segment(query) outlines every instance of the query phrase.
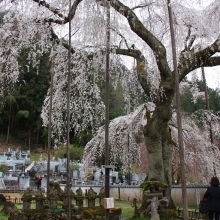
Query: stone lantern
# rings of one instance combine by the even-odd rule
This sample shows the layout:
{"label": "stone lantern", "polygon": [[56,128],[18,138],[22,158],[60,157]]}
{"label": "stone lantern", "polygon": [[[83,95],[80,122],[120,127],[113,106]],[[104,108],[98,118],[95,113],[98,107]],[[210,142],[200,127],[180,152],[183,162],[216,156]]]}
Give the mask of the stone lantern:
{"label": "stone lantern", "polygon": [[49,193],[49,198],[48,198],[50,202],[50,208],[52,209],[56,209],[57,207],[57,203],[59,196],[58,198],[57,190],[53,187],[51,187]]}
{"label": "stone lantern", "polygon": [[74,197],[74,198],[76,201],[76,206],[80,207],[78,208],[81,209],[83,208],[83,201],[85,197],[83,194],[81,187],[79,187],[76,191],[76,193]]}
{"label": "stone lantern", "polygon": [[21,209],[26,210],[30,210],[31,203],[32,199],[32,195],[30,189],[28,188],[24,193],[21,198],[21,199],[23,202],[23,208]]}
{"label": "stone lantern", "polygon": [[42,189],[39,189],[36,194],[35,196],[36,206],[36,210],[41,210],[45,207],[44,206],[45,197],[43,192]]}
{"label": "stone lantern", "polygon": [[95,201],[97,197],[97,194],[92,188],[91,186],[90,189],[89,189],[86,197],[88,202],[88,207],[92,208],[95,207]]}

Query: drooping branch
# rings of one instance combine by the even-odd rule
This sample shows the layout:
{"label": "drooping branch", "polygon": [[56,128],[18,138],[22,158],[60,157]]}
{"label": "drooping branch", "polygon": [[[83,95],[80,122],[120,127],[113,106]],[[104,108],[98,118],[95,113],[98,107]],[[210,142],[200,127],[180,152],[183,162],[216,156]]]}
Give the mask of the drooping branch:
{"label": "drooping branch", "polygon": [[117,48],[116,50],[116,54],[118,54],[132,57],[139,61],[140,62],[144,63],[146,62],[145,58],[142,54],[140,50],[127,49],[123,49]]}
{"label": "drooping branch", "polygon": [[156,2],[149,2],[151,3],[141,4],[136,6],[131,9],[134,10],[140,8],[144,8],[148,7]]}
{"label": "drooping branch", "polygon": [[188,49],[191,49],[192,46],[195,41],[196,37],[195,35],[191,35],[188,40],[188,47],[187,45]]}
{"label": "drooping branch", "polygon": [[220,52],[219,41],[219,39],[217,39],[214,43],[207,47],[203,49],[198,51],[199,52],[194,52],[194,50],[186,51],[186,53],[184,57],[182,57],[179,63],[178,67],[180,74],[180,81],[190,72],[200,67],[210,67],[220,65],[220,57],[218,56],[214,57],[212,56],[219,52]]}
{"label": "drooping branch", "polygon": [[189,26],[188,29],[187,36],[185,42],[185,49],[183,50],[187,50],[188,48],[187,44],[188,40],[191,35],[191,26]]}
{"label": "drooping branch", "polygon": [[[56,44],[60,44],[61,41],[57,35],[54,31],[52,27],[51,28],[51,35],[53,40]],[[68,42],[64,41],[62,41],[62,43],[63,47],[67,49],[68,50],[69,49],[69,45]],[[76,52],[75,51],[71,46],[71,52],[72,54]]]}
{"label": "drooping branch", "polygon": [[47,22],[59,24],[65,24],[69,22],[69,20],[72,20],[75,15],[75,14],[77,7],[82,0],[75,0],[74,3],[73,3],[69,13],[68,16],[64,16],[63,14],[59,12],[59,9],[51,7],[50,4],[49,5],[46,1],[38,0],[32,0],[35,2],[51,11],[53,14],[58,16],[64,19],[55,19],[51,18],[49,19],[45,19],[45,22]]}
{"label": "drooping branch", "polygon": [[[129,48],[126,38],[117,30],[113,28],[110,29],[112,30],[118,34],[122,39],[122,42],[123,40],[125,44],[128,49],[129,49]],[[121,41],[119,44],[119,49],[120,47]]]}
{"label": "drooping branch", "polygon": [[146,28],[133,11],[133,10],[123,4],[120,1],[116,0],[114,1],[110,1],[111,5],[115,10],[126,18],[129,23],[130,26],[132,31],[138,35],[142,40],[146,42],[149,47],[151,48],[155,55],[157,64],[160,71],[161,76],[161,80],[171,76],[172,74],[168,65],[166,58],[166,50],[163,44]]}
{"label": "drooping branch", "polygon": [[32,0],[35,2],[39,4],[39,6],[41,6],[45,7],[51,11],[52,13],[53,11],[53,14],[57,15],[61,18],[62,18],[65,16],[61,13],[59,13],[59,9],[51,7],[50,4],[49,5],[46,1],[38,0]]}
{"label": "drooping branch", "polygon": [[192,35],[191,32],[191,30],[192,26],[188,24],[185,23],[185,24],[188,29],[187,35],[185,41],[185,47],[183,51],[180,53],[182,54],[186,51],[190,50],[192,46],[195,41],[196,37],[196,35]]}
{"label": "drooping branch", "polygon": [[148,75],[146,67],[146,63],[147,65],[145,58],[139,50],[126,49],[122,49],[118,48],[116,50],[116,54],[118,54],[132,57],[136,59],[137,63],[137,68],[136,66],[138,77],[138,79],[141,84],[142,87],[147,95],[150,95],[151,89],[151,83],[149,82]]}

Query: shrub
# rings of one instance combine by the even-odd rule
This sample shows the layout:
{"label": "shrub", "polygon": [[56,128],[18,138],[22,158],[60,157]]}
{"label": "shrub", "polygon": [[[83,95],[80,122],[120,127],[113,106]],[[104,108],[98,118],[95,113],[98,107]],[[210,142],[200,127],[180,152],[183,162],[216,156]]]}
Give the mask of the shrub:
{"label": "shrub", "polygon": [[[70,149],[70,160],[78,160],[82,157],[84,153],[84,149],[81,147],[72,146],[71,144]],[[57,151],[56,149],[55,156],[57,158],[66,158],[66,148],[67,147],[64,146],[60,147]]]}
{"label": "shrub", "polygon": [[0,164],[0,172],[7,173],[8,171],[8,165],[6,164]]}
{"label": "shrub", "polygon": [[142,188],[141,189],[145,192],[149,192],[149,190],[153,189],[153,188],[157,190],[157,191],[161,189],[162,188],[166,188],[168,185],[165,183],[164,183],[153,179],[149,181],[145,181],[136,187]]}
{"label": "shrub", "polygon": [[161,219],[171,219],[175,217],[176,217],[176,210],[174,209],[160,209],[162,210],[158,210],[158,214],[159,214]]}
{"label": "shrub", "polygon": [[87,178],[91,180],[95,179],[94,178],[94,174],[92,172],[88,172],[87,174]]}
{"label": "shrub", "polygon": [[72,171],[77,170],[75,171],[79,171],[79,165],[77,163],[71,162],[70,165],[70,170]]}

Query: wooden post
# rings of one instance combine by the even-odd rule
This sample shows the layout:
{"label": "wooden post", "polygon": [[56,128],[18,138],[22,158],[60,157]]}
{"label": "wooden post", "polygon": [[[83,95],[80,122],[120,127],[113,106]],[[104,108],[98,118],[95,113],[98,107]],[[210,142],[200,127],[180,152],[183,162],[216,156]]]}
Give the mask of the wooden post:
{"label": "wooden post", "polygon": [[172,11],[170,3],[170,0],[167,0],[168,9],[170,26],[171,38],[172,47],[173,59],[173,63],[175,75],[175,85],[176,93],[177,113],[178,133],[179,152],[180,160],[181,181],[182,189],[182,194],[183,212],[183,216],[184,220],[188,220],[188,208],[187,199],[186,186],[185,169],[184,150],[183,144],[182,131],[181,111],[180,95],[179,88],[179,75],[177,67],[176,48],[175,42],[175,38],[173,24]]}
{"label": "wooden post", "polygon": [[[53,83],[54,67],[54,54],[52,54],[51,63],[51,76],[50,93],[50,97],[49,110],[49,114],[48,131],[48,150],[47,154],[48,152],[47,165],[47,194],[46,192],[47,196],[47,200],[49,197],[49,189],[50,173],[50,157],[51,141],[51,123],[52,107],[52,103],[53,87]],[[52,47],[52,53],[54,52]]]}
{"label": "wooden post", "polygon": [[[206,110],[210,111],[209,99],[208,98],[208,93],[206,81],[204,69],[204,67],[200,68],[202,69],[202,75],[203,81],[205,92],[206,106]],[[211,145],[214,143],[213,138],[212,127],[211,118],[209,122],[209,127],[210,137]],[[216,173],[215,164],[213,161],[213,168],[214,176],[216,176]],[[213,145],[212,148],[214,154],[214,150]]]}
{"label": "wooden post", "polygon": [[[106,11],[107,15],[106,38],[106,98],[105,104],[106,106],[105,125],[105,166],[106,164],[105,171],[105,197],[108,198],[110,193],[109,192],[109,179],[110,181],[109,174],[109,168],[107,167],[109,164],[109,63],[110,45],[110,3],[108,0],[106,3],[107,6]],[[105,219],[108,220],[109,220],[109,211],[107,208],[105,211]]]}
{"label": "wooden post", "polygon": [[71,184],[70,171],[70,140],[69,136],[70,130],[70,92],[71,66],[71,0],[69,0],[69,38],[68,63],[68,69],[67,88],[67,135],[66,153],[67,167],[67,180],[66,184],[67,190],[67,199],[68,203],[67,208],[67,219],[70,220],[71,218],[71,203],[72,201],[70,197]]}

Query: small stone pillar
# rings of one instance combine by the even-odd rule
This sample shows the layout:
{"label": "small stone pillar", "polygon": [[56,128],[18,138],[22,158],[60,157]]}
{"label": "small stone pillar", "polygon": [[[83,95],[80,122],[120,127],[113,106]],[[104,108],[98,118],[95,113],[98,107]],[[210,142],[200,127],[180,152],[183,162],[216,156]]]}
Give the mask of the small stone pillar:
{"label": "small stone pillar", "polygon": [[54,187],[51,187],[50,189],[49,198],[48,198],[50,202],[50,208],[52,209],[56,209],[57,207],[58,196],[57,191]]}
{"label": "small stone pillar", "polygon": [[84,196],[83,198],[81,197],[75,197],[76,202],[76,206],[78,206],[80,210],[81,209],[83,208],[83,204]]}
{"label": "small stone pillar", "polygon": [[87,197],[88,207],[92,208],[95,207],[95,201],[97,197],[97,194],[92,188],[91,186],[90,189],[88,191]]}
{"label": "small stone pillar", "polygon": [[45,198],[42,190],[40,189],[39,189],[36,194],[35,196],[36,206],[36,210],[42,210],[44,207],[44,202]]}
{"label": "small stone pillar", "polygon": [[30,210],[32,198],[32,195],[29,188],[24,192],[24,193],[21,198],[22,202],[23,200],[23,205],[22,209],[25,210]]}
{"label": "small stone pillar", "polygon": [[87,198],[88,200],[88,207],[92,208],[95,207],[95,203],[96,197],[91,197]]}
{"label": "small stone pillar", "polygon": [[85,197],[83,194],[81,187],[79,187],[76,191],[76,196],[75,194],[74,198],[76,202],[76,206],[80,207],[79,208],[79,210],[83,208],[83,201]]}
{"label": "small stone pillar", "polygon": [[151,203],[151,210],[150,212],[151,216],[151,220],[160,220],[160,217],[157,211],[158,211],[158,198],[161,199],[163,195],[162,192],[158,191],[154,191],[150,193],[147,196],[147,201],[150,201]]}
{"label": "small stone pillar", "polygon": [[[63,202],[66,207],[67,207],[68,203],[68,197],[67,186],[65,186],[64,191],[62,195]],[[71,203],[72,205],[72,200],[75,196],[74,192],[71,190],[70,191],[70,197]]]}
{"label": "small stone pillar", "polygon": [[104,207],[104,202],[105,192],[105,188],[103,187],[101,187],[100,191],[98,197],[99,195],[99,203],[100,207]]}
{"label": "small stone pillar", "polygon": [[158,197],[153,197],[151,200],[151,211],[150,212],[151,216],[151,220],[160,220],[160,217],[157,211],[158,211]]}

